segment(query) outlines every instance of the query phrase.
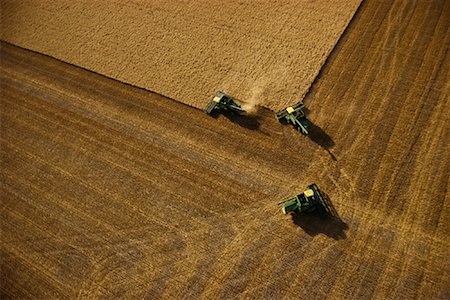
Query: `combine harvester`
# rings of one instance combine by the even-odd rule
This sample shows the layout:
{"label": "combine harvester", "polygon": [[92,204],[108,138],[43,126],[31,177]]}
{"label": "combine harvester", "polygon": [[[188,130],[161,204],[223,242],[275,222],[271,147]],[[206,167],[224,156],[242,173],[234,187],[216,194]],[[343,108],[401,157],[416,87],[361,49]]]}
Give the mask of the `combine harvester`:
{"label": "combine harvester", "polygon": [[246,111],[243,108],[230,97],[228,96],[224,93],[220,91],[219,91],[208,104],[204,110],[208,115],[212,115],[215,113],[224,112],[226,111],[239,114]]}
{"label": "combine harvester", "polygon": [[306,190],[302,193],[288,199],[277,204],[282,206],[282,212],[285,214],[294,213],[311,212],[316,211],[321,217],[325,217],[333,212],[332,211],[326,202],[316,184],[312,183],[314,184],[309,185]]}
{"label": "combine harvester", "polygon": [[284,109],[280,111],[275,114],[278,121],[282,123],[289,123],[299,130],[303,135],[308,135],[308,130],[309,123],[303,110],[304,106],[303,102],[300,102],[295,105]]}

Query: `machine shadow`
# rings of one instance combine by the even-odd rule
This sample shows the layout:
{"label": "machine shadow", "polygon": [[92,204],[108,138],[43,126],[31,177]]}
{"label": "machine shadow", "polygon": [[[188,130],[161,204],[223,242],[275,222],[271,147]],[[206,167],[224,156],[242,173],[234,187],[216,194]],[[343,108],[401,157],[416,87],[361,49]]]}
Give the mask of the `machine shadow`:
{"label": "machine shadow", "polygon": [[260,126],[260,121],[259,123],[258,117],[244,114],[238,114],[226,111],[221,114],[224,116],[232,122],[238,124],[238,125],[247,129],[253,130],[257,130]]}
{"label": "machine shadow", "polygon": [[337,161],[337,159],[334,155],[330,150],[335,144],[335,143],[331,137],[321,128],[317,125],[309,121],[309,128],[308,126],[309,133],[309,137],[312,141],[320,146],[325,149],[334,161]]}
{"label": "machine shadow", "polygon": [[318,214],[314,212],[310,213],[292,214],[292,219],[295,224],[303,229],[307,234],[311,236],[315,236],[321,233],[326,235],[336,240],[346,239],[346,235],[345,231],[348,229],[348,225],[341,219],[334,207],[328,195],[322,191],[323,198],[327,205],[329,210],[329,215],[325,217],[322,217]]}
{"label": "machine shadow", "polygon": [[313,123],[309,120],[309,128],[308,126],[309,132],[309,136],[312,141],[319,145],[327,150],[328,150],[334,146],[335,144],[331,137],[321,128],[317,125]]}
{"label": "machine shadow", "polygon": [[[309,133],[309,138],[314,142],[325,149],[332,156],[335,161],[336,159],[334,156],[329,150],[331,148],[335,145],[335,143],[331,137],[319,126],[315,124],[309,119],[308,118],[309,125],[308,129]],[[304,109],[305,115],[308,115],[310,111],[307,107],[302,108]]]}

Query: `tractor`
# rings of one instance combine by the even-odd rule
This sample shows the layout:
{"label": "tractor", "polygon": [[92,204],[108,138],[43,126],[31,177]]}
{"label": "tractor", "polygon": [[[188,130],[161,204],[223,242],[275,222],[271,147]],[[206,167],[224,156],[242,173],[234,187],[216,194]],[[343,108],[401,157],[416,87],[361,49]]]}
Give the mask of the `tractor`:
{"label": "tractor", "polygon": [[282,123],[289,123],[299,130],[303,135],[308,135],[308,129],[309,123],[303,110],[304,106],[303,102],[300,102],[295,105],[288,107],[280,111],[275,114],[278,121]]}
{"label": "tractor", "polygon": [[245,111],[243,108],[230,97],[228,96],[224,93],[220,91],[219,91],[208,104],[204,110],[208,115],[211,115],[217,112],[223,112],[228,111],[234,113],[238,113],[238,114]]}
{"label": "tractor", "polygon": [[311,212],[316,211],[321,217],[325,217],[330,214],[331,214],[331,210],[322,194],[318,188],[316,184],[313,183],[307,187],[307,188],[303,193],[299,194],[277,204],[282,206],[282,212],[285,214],[294,213]]}

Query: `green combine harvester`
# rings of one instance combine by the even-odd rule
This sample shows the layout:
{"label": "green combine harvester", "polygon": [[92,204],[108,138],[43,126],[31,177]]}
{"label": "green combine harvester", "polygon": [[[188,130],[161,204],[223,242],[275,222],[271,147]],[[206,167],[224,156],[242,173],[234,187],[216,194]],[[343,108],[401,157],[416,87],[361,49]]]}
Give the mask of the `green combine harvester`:
{"label": "green combine harvester", "polygon": [[325,217],[332,212],[330,209],[321,193],[316,184],[310,184],[304,192],[279,203],[277,204],[282,206],[282,212],[285,214],[294,213],[311,212],[316,211],[320,216]]}
{"label": "green combine harvester", "polygon": [[222,112],[227,111],[235,113],[238,113],[245,112],[245,110],[241,108],[241,106],[223,92],[219,91],[208,104],[204,110],[208,115],[212,115],[216,112]]}
{"label": "green combine harvester", "polygon": [[303,110],[304,106],[303,102],[300,102],[295,105],[284,109],[276,113],[276,117],[279,122],[284,123],[290,123],[300,131],[303,135],[308,135],[308,129],[309,123]]}

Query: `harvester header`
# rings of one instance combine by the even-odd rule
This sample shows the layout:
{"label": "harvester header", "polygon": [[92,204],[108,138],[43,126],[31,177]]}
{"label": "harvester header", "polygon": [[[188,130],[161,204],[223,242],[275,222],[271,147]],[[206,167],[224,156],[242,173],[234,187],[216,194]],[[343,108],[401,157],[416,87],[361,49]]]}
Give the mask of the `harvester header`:
{"label": "harvester header", "polygon": [[245,111],[239,104],[234,101],[231,97],[220,91],[216,93],[216,94],[208,104],[204,110],[208,115],[211,115],[215,113],[227,111],[235,113],[240,113]]}

